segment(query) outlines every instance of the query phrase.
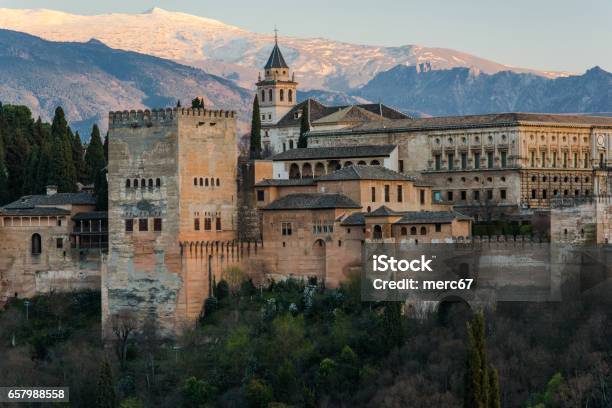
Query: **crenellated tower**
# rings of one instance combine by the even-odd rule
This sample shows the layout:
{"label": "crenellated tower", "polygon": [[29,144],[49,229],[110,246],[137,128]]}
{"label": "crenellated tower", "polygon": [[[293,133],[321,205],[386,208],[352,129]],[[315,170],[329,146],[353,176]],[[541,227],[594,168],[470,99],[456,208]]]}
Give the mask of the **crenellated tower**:
{"label": "crenellated tower", "polygon": [[[264,77],[262,80],[260,75],[257,83],[257,87],[261,116],[262,128],[266,128],[275,124],[296,104],[298,83],[294,81],[294,76],[286,62],[279,48],[277,35],[275,33],[275,43],[264,69]],[[261,135],[265,138],[265,134]]]}

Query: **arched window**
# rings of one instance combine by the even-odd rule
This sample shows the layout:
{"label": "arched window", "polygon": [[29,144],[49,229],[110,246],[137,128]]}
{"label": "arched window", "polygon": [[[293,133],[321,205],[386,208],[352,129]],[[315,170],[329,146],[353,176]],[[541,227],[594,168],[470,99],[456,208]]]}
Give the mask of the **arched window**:
{"label": "arched window", "polygon": [[375,225],[373,231],[373,238],[376,239],[382,239],[382,227],[379,225]]}
{"label": "arched window", "polygon": [[156,178],[156,187],[159,187],[157,188],[161,187],[161,180],[160,178]]}
{"label": "arched window", "polygon": [[195,178],[194,178],[193,182],[194,186],[197,186],[198,185],[198,181],[197,177]]}
{"label": "arched window", "polygon": [[372,160],[370,164],[374,166],[374,165],[378,165],[376,166],[380,165],[380,162],[378,160]]}
{"label": "arched window", "polygon": [[292,163],[290,167],[289,176],[290,179],[297,179],[301,178],[300,172],[300,168],[299,167],[296,163]]}
{"label": "arched window", "polygon": [[288,92],[288,101],[291,102],[293,101],[293,93],[291,89],[289,89]]}
{"label": "arched window", "polygon": [[202,186],[203,186],[203,182],[204,184],[203,178],[200,178],[199,181],[199,185]]}
{"label": "arched window", "polygon": [[410,231],[410,235],[416,235],[417,233],[417,229],[414,225],[413,227],[411,227]]}
{"label": "arched window", "polygon": [[358,165],[366,165],[368,164],[364,161],[362,160],[358,162]]}
{"label": "arched window", "polygon": [[280,91],[280,98],[279,98],[282,103],[284,100],[284,91],[282,88]]}
{"label": "arched window", "polygon": [[265,100],[265,90],[262,90],[261,93],[261,99],[263,103]]}
{"label": "arched window", "polygon": [[402,236],[406,236],[407,235],[407,231],[406,227],[402,227],[401,230],[401,234]]}
{"label": "arched window", "polygon": [[146,181],[145,179],[141,179],[141,188],[145,188],[146,186]]}
{"label": "arched window", "polygon": [[269,91],[269,99],[272,103],[273,99],[273,92],[271,88]]}
{"label": "arched window", "polygon": [[148,186],[149,188],[153,188],[153,179],[149,179],[148,182]]}
{"label": "arched window", "polygon": [[138,183],[139,185],[138,179],[134,179],[134,180],[133,184],[134,188],[138,188]]}
{"label": "arched window", "polygon": [[290,140],[289,143],[289,148],[292,149],[294,148],[293,140]]}
{"label": "arched window", "polygon": [[205,178],[205,186],[209,186],[209,179],[207,178]]}
{"label": "arched window", "polygon": [[216,180],[216,186],[220,186],[220,180],[218,177]]}
{"label": "arched window", "polygon": [[127,179],[125,185],[126,188],[130,188],[131,186],[131,180],[129,179]]}
{"label": "arched window", "polygon": [[41,236],[37,233],[36,233],[32,235],[31,240],[31,254],[34,255],[40,255],[42,251],[42,245]]}
{"label": "arched window", "polygon": [[420,235],[426,235],[427,233],[427,228],[424,226],[422,226],[420,230]]}

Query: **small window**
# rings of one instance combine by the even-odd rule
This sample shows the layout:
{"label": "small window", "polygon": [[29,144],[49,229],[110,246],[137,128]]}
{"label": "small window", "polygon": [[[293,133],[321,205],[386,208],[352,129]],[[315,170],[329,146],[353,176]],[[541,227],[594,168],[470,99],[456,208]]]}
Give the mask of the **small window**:
{"label": "small window", "polygon": [[222,218],[218,217],[216,219],[216,231],[221,231],[222,229],[221,223],[221,219]]}
{"label": "small window", "polygon": [[158,178],[156,180],[156,186],[157,188],[161,187],[161,180],[162,179]]}
{"label": "small window", "polygon": [[531,197],[532,199],[536,199],[537,195],[537,191],[534,189],[532,189],[531,192]]}
{"label": "small window", "polygon": [[149,188],[153,188],[153,179],[149,179],[148,182],[148,186]]}
{"label": "small window", "polygon": [[422,226],[420,230],[420,235],[426,235],[427,233],[427,228],[424,226]]}
{"label": "small window", "polygon": [[134,188],[138,188],[139,187],[139,183],[138,179],[134,179],[134,180],[133,184]]}
{"label": "small window", "polygon": [[194,221],[194,229],[195,231],[199,231],[200,229],[200,220],[199,218],[195,218]]}
{"label": "small window", "polygon": [[257,190],[257,201],[262,202],[265,200],[265,195],[264,190]]}
{"label": "small window", "polygon": [[199,178],[199,185],[202,186],[203,186],[204,181],[203,178]]}
{"label": "small window", "polygon": [[425,190],[420,190],[420,204],[423,205],[425,204]]}
{"label": "small window", "polygon": [[146,218],[142,218],[144,219],[139,219],[139,231],[148,231],[148,219]]}
{"label": "small window", "polygon": [[384,188],[384,194],[385,202],[389,202],[390,200],[390,187],[389,185],[385,185]]}
{"label": "small window", "polygon": [[194,186],[197,186],[198,184],[198,179],[196,178],[194,178],[193,182]]}
{"label": "small window", "polygon": [[460,193],[461,200],[464,201],[467,199],[467,191],[463,190]]}
{"label": "small window", "polygon": [[402,185],[398,185],[397,188],[397,201],[399,202],[403,202],[403,194]]}
{"label": "small window", "polygon": [[454,197],[453,196],[453,191],[447,191],[447,201],[452,202]]}
{"label": "small window", "polygon": [[147,180],[143,179],[141,181],[141,188],[144,188],[142,189],[146,188],[146,181]]}
{"label": "small window", "polygon": [[126,219],[125,222],[125,231],[128,232],[133,232],[133,219]]}
{"label": "small window", "polygon": [[288,101],[291,102],[293,101],[293,93],[291,89],[289,90],[288,91]]}
{"label": "small window", "polygon": [[399,160],[398,162],[399,166],[399,172],[402,173],[404,172],[404,162],[403,160]]}
{"label": "small window", "polygon": [[500,197],[503,201],[504,200],[507,198],[507,190],[505,189],[501,189],[500,192]]}
{"label": "small window", "polygon": [[63,238],[56,238],[56,248],[58,249],[62,249],[63,247]]}
{"label": "small window", "polygon": [[414,225],[413,227],[411,227],[410,231],[410,235],[417,235],[417,229]]}
{"label": "small window", "polygon": [[478,190],[474,190],[473,193],[473,199],[476,200],[480,200],[480,191]]}
{"label": "small window", "polygon": [[42,243],[41,236],[37,233],[36,233],[32,235],[31,240],[31,254],[34,255],[40,255],[42,251]]}
{"label": "small window", "polygon": [[439,191],[433,191],[433,201],[437,203],[442,201],[441,192]]}
{"label": "small window", "polygon": [[57,221],[57,226],[60,226],[61,228],[62,224],[62,218],[58,218]]}
{"label": "small window", "polygon": [[205,187],[209,186],[209,180],[210,179],[206,178],[204,180],[204,186],[207,186]]}
{"label": "small window", "polygon": [[154,231],[158,232],[162,231],[162,219],[160,218],[154,218]]}
{"label": "small window", "polygon": [[290,222],[282,222],[281,225],[281,232],[283,236],[288,236],[292,235],[292,226]]}
{"label": "small window", "polygon": [[441,232],[441,225],[440,223],[436,223],[435,226],[435,232]]}
{"label": "small window", "polygon": [[216,180],[216,186],[220,186],[220,180],[218,177]]}
{"label": "small window", "polygon": [[489,189],[489,191],[488,189],[486,193],[487,195],[487,200],[492,200],[493,198],[493,190]]}
{"label": "small window", "polygon": [[125,185],[126,188],[131,188],[131,180],[129,179],[127,179]]}
{"label": "small window", "polygon": [[205,219],[205,229],[206,231],[210,231],[212,227],[211,226],[211,219],[212,218],[208,217],[206,218]]}
{"label": "small window", "polygon": [[407,231],[406,227],[401,227],[400,233],[402,236],[406,236],[407,235]]}
{"label": "small window", "polygon": [[376,189],[375,187],[371,187],[371,201],[374,202],[376,201]]}

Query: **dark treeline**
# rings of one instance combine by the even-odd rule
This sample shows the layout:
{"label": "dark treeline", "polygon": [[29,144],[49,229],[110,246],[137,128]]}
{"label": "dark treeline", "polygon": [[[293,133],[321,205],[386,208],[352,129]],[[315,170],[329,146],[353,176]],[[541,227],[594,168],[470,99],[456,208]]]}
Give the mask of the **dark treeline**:
{"label": "dark treeline", "polygon": [[47,185],[56,185],[59,192],[77,192],[77,182],[85,185],[94,183],[98,209],[107,209],[107,189],[105,171],[106,165],[105,148],[97,125],[93,126],[90,141],[86,148],[83,146],[79,132],[73,133],[68,124],[61,106],[56,109],[52,123],[43,122],[40,118],[34,120],[30,111],[26,106],[6,105],[0,104],[0,206],[13,201],[24,195],[35,194],[43,194]]}

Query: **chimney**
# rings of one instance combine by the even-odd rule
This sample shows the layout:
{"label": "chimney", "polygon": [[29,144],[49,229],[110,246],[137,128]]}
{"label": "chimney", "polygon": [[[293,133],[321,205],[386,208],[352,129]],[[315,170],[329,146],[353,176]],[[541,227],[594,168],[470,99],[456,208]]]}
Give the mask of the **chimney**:
{"label": "chimney", "polygon": [[46,188],[46,194],[47,196],[51,196],[57,194],[57,185],[47,185]]}

